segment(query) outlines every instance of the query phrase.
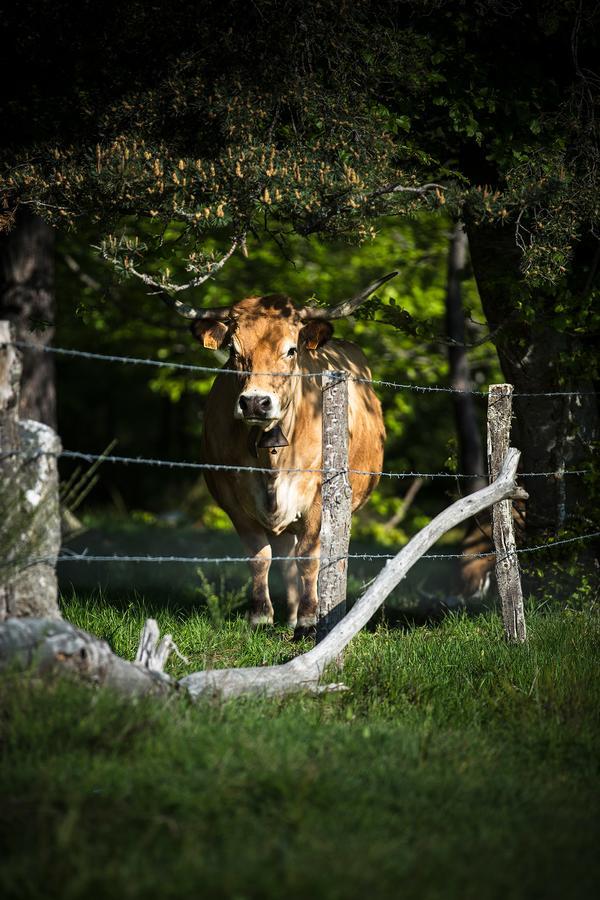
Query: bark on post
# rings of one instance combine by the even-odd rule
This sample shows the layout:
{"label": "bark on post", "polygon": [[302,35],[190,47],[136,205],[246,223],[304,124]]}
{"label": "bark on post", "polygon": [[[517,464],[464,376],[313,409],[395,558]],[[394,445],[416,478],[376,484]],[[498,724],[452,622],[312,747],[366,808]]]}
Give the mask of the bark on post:
{"label": "bark on post", "polygon": [[[515,552],[516,548],[511,500],[503,500],[493,505],[493,537],[496,554],[495,572],[501,601],[503,622],[507,639],[514,642],[522,642],[526,640],[526,629],[521,582],[517,557]],[[491,484],[496,480],[509,447],[512,410],[512,385],[506,384],[490,385],[488,401],[488,430],[487,435],[488,469]]]}
{"label": "bark on post", "polygon": [[352,493],[348,477],[348,377],[346,372],[339,372],[323,380],[322,439],[323,454],[322,466],[325,471],[322,480],[322,511],[320,541],[320,554],[321,558],[318,585],[319,603],[316,639],[319,643],[344,616],[346,611],[347,555],[350,536]]}
{"label": "bark on post", "polygon": [[51,562],[32,562],[37,558],[55,558],[60,548],[60,526],[56,456],[60,451],[60,443],[54,431],[42,423],[31,420],[19,421],[18,416],[21,367],[20,355],[11,343],[14,339],[13,326],[2,320],[0,329],[0,621],[12,616],[59,617],[55,565]]}

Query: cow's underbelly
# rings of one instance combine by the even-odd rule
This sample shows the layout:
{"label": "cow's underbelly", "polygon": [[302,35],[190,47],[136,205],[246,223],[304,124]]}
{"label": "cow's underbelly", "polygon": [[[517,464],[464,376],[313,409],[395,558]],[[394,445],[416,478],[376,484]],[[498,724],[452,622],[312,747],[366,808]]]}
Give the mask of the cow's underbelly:
{"label": "cow's underbelly", "polygon": [[285,531],[296,531],[301,525],[302,519],[314,498],[307,496],[307,491],[300,483],[301,475],[282,475],[253,478],[242,502],[245,512],[267,530],[277,535]]}

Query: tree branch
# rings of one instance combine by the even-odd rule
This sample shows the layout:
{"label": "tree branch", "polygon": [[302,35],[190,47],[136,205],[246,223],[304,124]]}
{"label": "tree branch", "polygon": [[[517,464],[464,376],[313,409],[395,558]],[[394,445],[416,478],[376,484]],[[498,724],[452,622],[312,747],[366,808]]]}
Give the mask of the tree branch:
{"label": "tree branch", "polygon": [[[302,233],[309,235],[323,227],[335,216],[345,212],[355,212],[358,205],[344,205],[336,201],[349,196],[354,192],[351,187],[329,198],[329,206],[319,215],[309,218],[308,225],[304,228]],[[364,195],[364,203],[392,193],[407,193],[422,196],[431,191],[439,192],[445,190],[444,185],[433,183],[411,186],[396,183],[386,185]]]}
{"label": "tree branch", "polygon": [[[160,292],[165,291],[176,293],[198,287],[216,275],[225,265],[238,247],[245,247],[246,233],[233,239],[231,245],[227,252],[216,263],[209,263],[210,267],[209,271],[192,279],[183,285],[168,281],[159,281],[153,277],[136,269],[129,258],[124,267],[127,273],[133,275],[148,286],[155,288]],[[104,249],[100,248],[103,257],[109,261],[115,262]]]}
{"label": "tree branch", "polygon": [[441,191],[446,189],[443,185],[435,183],[428,183],[420,186],[408,186],[400,184],[390,184],[371,192],[367,196],[368,199],[376,198],[380,196],[384,196],[391,193],[410,193],[422,195],[432,190],[436,190]]}

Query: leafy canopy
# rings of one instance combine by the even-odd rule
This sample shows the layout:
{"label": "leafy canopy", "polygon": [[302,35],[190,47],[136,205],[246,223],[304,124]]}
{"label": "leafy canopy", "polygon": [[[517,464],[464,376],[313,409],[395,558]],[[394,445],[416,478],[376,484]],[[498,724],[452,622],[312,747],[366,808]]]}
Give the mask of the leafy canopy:
{"label": "leafy canopy", "polygon": [[153,275],[160,284],[201,284],[217,270],[227,250],[215,253],[211,238],[221,232],[229,250],[245,249],[249,233],[271,232],[283,242],[286,230],[303,235],[347,236],[360,241],[373,236],[373,222],[382,214],[414,215],[420,209],[445,209],[473,224],[505,223],[521,248],[524,274],[532,281],[559,281],[569,268],[575,245],[597,228],[599,208],[597,119],[598,79],[590,69],[597,49],[598,4],[580,0],[554,0],[544,3],[443,0],[261,0],[149,5],[136,0],[126,5],[82,3],[77,20],[60,0],[49,8],[26,2],[5,19],[19,73],[4,113],[10,141],[0,157],[0,182],[6,226],[19,202],[29,204],[55,222],[75,225],[91,221],[104,229],[101,252],[123,270],[148,280],[169,228],[177,227],[186,262],[183,281],[174,282],[166,268]]}

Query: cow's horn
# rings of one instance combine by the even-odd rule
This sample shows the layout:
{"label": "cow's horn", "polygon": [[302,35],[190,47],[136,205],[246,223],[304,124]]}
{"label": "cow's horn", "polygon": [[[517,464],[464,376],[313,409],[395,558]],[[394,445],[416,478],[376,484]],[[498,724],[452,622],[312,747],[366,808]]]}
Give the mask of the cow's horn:
{"label": "cow's horn", "polygon": [[303,319],[321,318],[329,320],[341,318],[352,315],[359,306],[375,291],[385,283],[396,276],[398,272],[394,271],[378,279],[353,297],[340,303],[333,307],[324,308],[312,307],[304,307],[301,313]]}
{"label": "cow's horn", "polygon": [[172,309],[184,318],[192,320],[203,319],[224,320],[230,316],[230,310],[228,307],[214,308],[194,308],[171,296],[165,291],[161,291],[161,296],[164,302]]}

